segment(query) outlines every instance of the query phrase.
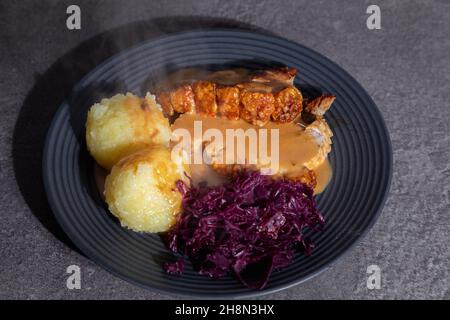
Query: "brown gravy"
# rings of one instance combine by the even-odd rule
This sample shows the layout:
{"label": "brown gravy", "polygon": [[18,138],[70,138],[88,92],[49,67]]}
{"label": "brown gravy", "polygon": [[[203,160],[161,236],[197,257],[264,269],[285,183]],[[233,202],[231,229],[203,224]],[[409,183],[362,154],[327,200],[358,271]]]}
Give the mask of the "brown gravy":
{"label": "brown gravy", "polygon": [[[305,133],[304,129],[296,123],[278,124],[271,122],[262,127],[255,126],[243,120],[230,120],[219,117],[214,118],[195,114],[183,114],[176,120],[172,126],[173,131],[180,128],[187,129],[191,137],[195,139],[194,128],[194,122],[197,121],[201,122],[203,135],[207,129],[218,129],[226,140],[226,129],[254,129],[257,133],[256,138],[258,147],[260,140],[259,130],[267,129],[267,150],[264,151],[269,157],[272,156],[271,150],[276,151],[276,148],[272,149],[272,129],[277,129],[279,137],[278,142],[278,172],[272,172],[275,174],[295,177],[296,175],[301,175],[305,170],[304,164],[313,158],[319,152],[319,147],[311,135]],[[206,163],[200,164],[190,164],[191,177],[195,185],[206,182],[209,185],[215,185],[223,183],[224,178],[215,171]],[[323,191],[330,180],[331,174],[331,167],[327,159],[323,163],[318,165],[313,171],[316,173],[317,185],[314,192],[319,193]],[[250,150],[249,145],[249,138],[245,142],[245,155],[240,154],[235,148],[235,154],[245,158],[242,162],[249,163],[249,157],[253,154]],[[261,150],[257,147],[256,151],[258,155]],[[226,151],[226,141],[222,150]],[[175,143],[178,143],[177,136],[175,135]],[[221,157],[222,163],[224,163],[225,157]],[[205,146],[201,142],[199,146]]]}

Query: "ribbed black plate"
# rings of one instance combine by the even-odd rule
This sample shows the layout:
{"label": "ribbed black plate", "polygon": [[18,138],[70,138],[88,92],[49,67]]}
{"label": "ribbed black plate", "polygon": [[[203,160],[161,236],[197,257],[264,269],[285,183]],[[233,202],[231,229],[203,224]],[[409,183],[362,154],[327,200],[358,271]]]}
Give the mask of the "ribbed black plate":
{"label": "ribbed black plate", "polygon": [[[382,118],[376,106],[364,89],[344,70],[321,55],[298,44],[276,37],[248,32],[225,30],[205,30],[174,34],[144,43],[124,51],[101,64],[86,76],[73,90],[71,97],[61,105],[48,132],[43,162],[43,172],[48,199],[56,217],[73,242],[91,259],[114,274],[131,282],[150,289],[182,295],[213,297],[240,297],[272,292],[297,284],[308,279],[322,271],[352,246],[373,224],[383,205],[389,189],[392,165],[392,155],[389,136]],[[270,61],[299,69],[298,84],[307,95],[319,90],[335,94],[337,98],[327,118],[334,133],[333,148],[330,157],[334,173],[331,183],[318,198],[319,207],[326,219],[325,231],[313,235],[312,239],[316,245],[312,255],[308,257],[298,254],[293,264],[283,270],[273,273],[266,289],[260,292],[247,289],[231,277],[214,280],[196,274],[188,264],[184,276],[176,277],[164,274],[160,264],[171,256],[158,236],[137,234],[122,228],[108,212],[95,186],[93,175],[94,162],[87,153],[84,140],[84,125],[88,108],[100,98],[127,91],[142,95],[146,91],[149,78],[156,77],[162,71],[194,66],[217,65],[258,67]]]}

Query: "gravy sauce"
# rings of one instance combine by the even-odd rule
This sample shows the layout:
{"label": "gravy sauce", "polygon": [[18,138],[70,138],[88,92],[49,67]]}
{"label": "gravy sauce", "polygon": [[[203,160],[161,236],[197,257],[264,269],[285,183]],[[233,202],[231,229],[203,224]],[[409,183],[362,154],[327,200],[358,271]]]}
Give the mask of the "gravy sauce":
{"label": "gravy sauce", "polygon": [[[245,131],[252,128],[256,133],[252,141],[256,143],[256,148],[250,148],[250,139],[246,137],[243,149],[237,150],[237,140],[234,136],[234,160],[238,163],[252,164],[251,159],[257,159],[256,166],[260,168],[268,168],[270,164],[266,162],[262,163],[259,155],[266,155],[272,161],[272,168],[278,167],[276,171],[271,172],[276,175],[285,175],[291,177],[302,174],[307,170],[304,164],[316,156],[319,151],[319,146],[311,135],[305,133],[303,127],[296,123],[278,124],[271,122],[262,127],[255,126],[243,120],[230,120],[219,117],[214,118],[197,114],[183,114],[178,117],[172,126],[172,131],[182,128],[188,131],[192,140],[191,147],[194,148],[194,141],[200,139],[196,145],[202,149],[211,141],[204,138],[204,133],[209,129],[216,129],[220,131],[224,139],[221,154],[218,158],[221,163],[225,163],[225,155],[227,151],[227,129],[241,129]],[[192,182],[196,185],[200,184],[215,185],[222,184],[225,179],[202,160],[203,164],[190,164]],[[331,168],[327,159],[315,168],[317,184],[314,192],[319,193],[324,190],[331,177]],[[195,135],[194,124],[201,124],[201,135]],[[180,142],[181,137],[175,134],[172,147]],[[278,132],[278,139],[273,135],[275,128]],[[278,161],[278,166],[273,166],[273,161]],[[268,142],[260,145],[261,139]],[[191,148],[191,155],[196,151]],[[278,152],[278,159],[273,153]],[[278,140],[278,148],[274,144]],[[261,150],[262,145],[267,150]],[[190,163],[194,162],[191,156]],[[266,133],[262,133],[264,129]]]}

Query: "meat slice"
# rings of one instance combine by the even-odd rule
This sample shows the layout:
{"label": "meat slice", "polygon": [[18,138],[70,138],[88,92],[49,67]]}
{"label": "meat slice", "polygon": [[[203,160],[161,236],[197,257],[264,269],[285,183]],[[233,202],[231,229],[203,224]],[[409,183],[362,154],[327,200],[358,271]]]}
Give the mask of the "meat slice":
{"label": "meat slice", "polygon": [[273,121],[277,123],[286,123],[294,121],[299,114],[302,110],[302,96],[299,90],[292,86],[289,86],[275,94],[275,109],[271,116]]}
{"label": "meat slice", "polygon": [[232,86],[224,86],[226,87],[221,87],[216,90],[217,102],[218,106],[218,110],[220,114],[228,119],[233,120],[238,120],[240,117],[240,92],[239,88]]}
{"label": "meat slice", "polygon": [[258,92],[243,90],[240,95],[241,105],[241,109],[240,114],[241,118],[250,123],[259,126],[263,126],[269,121],[271,116],[275,109],[275,99],[272,93]]}
{"label": "meat slice", "polygon": [[324,94],[320,96],[315,98],[307,103],[305,107],[305,111],[319,117],[323,116],[328,109],[330,108],[336,97],[335,95],[328,94]]}
{"label": "meat slice", "polygon": [[211,116],[215,116],[217,112],[216,93],[216,83],[209,81],[198,81],[193,84],[193,90],[195,98],[196,109],[197,113],[206,115]]}

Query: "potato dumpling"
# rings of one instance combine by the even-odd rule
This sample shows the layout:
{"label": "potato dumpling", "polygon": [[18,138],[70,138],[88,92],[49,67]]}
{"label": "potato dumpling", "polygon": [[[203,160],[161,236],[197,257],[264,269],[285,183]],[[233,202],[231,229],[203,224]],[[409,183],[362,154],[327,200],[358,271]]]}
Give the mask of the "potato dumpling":
{"label": "potato dumpling", "polygon": [[189,167],[183,164],[181,156],[171,156],[169,149],[159,145],[155,145],[137,152],[121,160],[115,165],[105,181],[105,198],[110,210],[120,221],[122,225],[135,231],[156,233],[167,231],[176,221],[177,214],[181,212],[181,204],[182,196],[175,184],[180,180],[187,182],[186,174],[189,174]]}
{"label": "potato dumpling", "polygon": [[100,103],[97,103],[92,106],[88,114],[86,128],[86,140],[88,149],[98,164],[109,171],[120,159],[152,144],[157,144],[168,145],[171,136],[171,132],[168,121],[163,115],[155,101],[154,96],[147,94],[146,98],[141,98],[129,93],[125,95],[118,94],[108,99],[102,99]]}

